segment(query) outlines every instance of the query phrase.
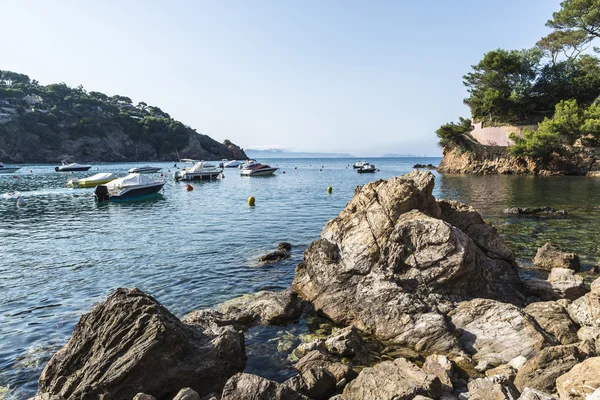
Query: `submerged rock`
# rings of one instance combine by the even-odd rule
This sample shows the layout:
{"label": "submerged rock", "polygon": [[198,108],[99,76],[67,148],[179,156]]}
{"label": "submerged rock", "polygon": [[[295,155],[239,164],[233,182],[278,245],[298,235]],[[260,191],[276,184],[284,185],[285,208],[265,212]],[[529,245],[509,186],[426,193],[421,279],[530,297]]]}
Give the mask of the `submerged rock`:
{"label": "submerged rock", "polygon": [[277,250],[272,251],[259,257],[259,262],[266,264],[274,263],[282,260],[291,256],[290,252],[292,248],[291,244],[287,242],[280,242]]}
{"label": "submerged rock", "polygon": [[403,358],[399,358],[393,361],[387,361],[377,364],[373,367],[363,369],[357,378],[348,384],[344,390],[343,395],[345,399],[350,400],[376,399],[381,400],[409,400],[418,395],[427,396],[433,398],[438,398],[441,393],[441,384],[439,378],[434,375],[428,374],[412,363]]}
{"label": "submerged rock", "polygon": [[414,171],[409,174],[386,181],[376,181],[356,189],[354,196],[340,215],[327,223],[319,239],[311,244],[304,254],[304,262],[297,267],[292,288],[336,323],[355,326],[360,330],[397,344],[406,345],[426,354],[435,353],[461,355],[463,351],[447,323],[444,313],[451,308],[451,299],[482,297],[494,298],[522,304],[526,296],[518,276],[513,254],[506,248],[493,228],[486,224],[474,210],[452,202],[437,202],[432,195],[434,177],[430,172]]}
{"label": "submerged rock", "polygon": [[568,215],[568,211],[564,210],[557,210],[551,207],[545,206],[540,207],[516,207],[508,208],[503,211],[505,214],[522,215],[531,215],[554,216],[563,216]]}
{"label": "submerged rock", "polygon": [[570,269],[576,272],[580,271],[580,260],[578,254],[566,252],[548,242],[538,249],[534,261],[534,265],[539,268],[550,270],[554,268],[565,268]]}
{"label": "submerged rock", "polygon": [[448,313],[452,323],[460,332],[459,340],[464,349],[470,354],[476,362],[485,362],[491,367],[508,363],[516,357],[521,356],[528,358],[538,353],[548,342],[547,338],[530,316],[515,306],[508,304],[486,299],[477,299],[460,303],[454,311]]}
{"label": "submerged rock", "polygon": [[289,289],[281,292],[262,291],[257,293],[238,297],[221,304],[214,309],[203,309],[194,311],[183,318],[184,323],[205,327],[210,326],[222,326],[231,325],[240,330],[245,330],[255,325],[282,325],[298,319],[303,311],[301,301],[295,293]]}
{"label": "submerged rock", "polygon": [[427,169],[434,170],[438,168],[435,165],[431,164],[416,164],[412,167],[415,169]]}
{"label": "submerged rock", "polygon": [[309,400],[308,398],[296,392],[287,386],[255,375],[244,373],[238,373],[230,378],[223,389],[221,400],[246,400],[250,399],[255,400]]}
{"label": "submerged rock", "polygon": [[132,399],[140,390],[159,399],[171,398],[183,387],[189,387],[202,394],[220,390],[230,376],[244,369],[246,360],[243,334],[230,327],[204,331],[184,324],[150,296],[137,289],[118,289],[91,312],[82,316],[67,344],[53,356],[42,373],[39,382],[40,393],[50,398],[94,398],[101,397],[105,400]]}

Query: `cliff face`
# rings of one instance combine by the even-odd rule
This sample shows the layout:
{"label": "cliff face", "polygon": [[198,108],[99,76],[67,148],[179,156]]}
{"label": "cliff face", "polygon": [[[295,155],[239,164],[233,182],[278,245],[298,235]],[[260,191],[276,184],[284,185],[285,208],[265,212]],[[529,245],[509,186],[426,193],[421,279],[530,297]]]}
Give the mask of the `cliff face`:
{"label": "cliff face", "polygon": [[444,156],[438,168],[440,173],[491,174],[542,175],[577,175],[600,176],[600,147],[586,147],[581,145],[569,146],[562,146],[560,150],[550,155],[548,161],[538,160],[527,158],[521,159],[511,156],[507,147],[482,145],[471,140],[467,140],[459,146],[449,146],[444,149]]}
{"label": "cliff face", "polygon": [[0,160],[9,163],[36,163],[57,162],[64,159],[82,162],[172,161],[182,158],[213,160],[230,159],[248,159],[242,149],[228,141],[222,144],[205,135],[188,128],[178,133],[176,137],[163,136],[159,139],[155,136],[151,137],[132,133],[128,126],[108,121],[100,121],[93,132],[83,134],[75,133],[67,127],[51,128],[38,123],[31,129],[17,121],[0,126]]}

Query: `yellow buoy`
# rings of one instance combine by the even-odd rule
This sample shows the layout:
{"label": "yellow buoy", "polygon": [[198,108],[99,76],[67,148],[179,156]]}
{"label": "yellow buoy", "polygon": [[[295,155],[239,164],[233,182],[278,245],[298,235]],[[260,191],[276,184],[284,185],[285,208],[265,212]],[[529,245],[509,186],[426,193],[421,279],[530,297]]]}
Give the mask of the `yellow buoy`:
{"label": "yellow buoy", "polygon": [[248,205],[252,207],[255,206],[255,198],[252,196],[251,195],[248,199]]}
{"label": "yellow buoy", "polygon": [[327,191],[330,195],[332,192],[332,187],[330,186],[327,188]]}

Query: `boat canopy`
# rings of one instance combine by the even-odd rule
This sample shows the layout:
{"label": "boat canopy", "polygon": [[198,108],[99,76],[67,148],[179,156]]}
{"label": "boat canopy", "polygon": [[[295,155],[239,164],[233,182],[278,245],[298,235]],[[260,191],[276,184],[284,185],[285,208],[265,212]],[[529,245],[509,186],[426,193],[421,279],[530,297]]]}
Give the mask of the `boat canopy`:
{"label": "boat canopy", "polygon": [[136,186],[140,186],[149,185],[155,183],[155,181],[141,174],[137,173],[133,173],[121,178],[117,179],[110,182],[105,185],[109,188],[116,188]]}
{"label": "boat canopy", "polygon": [[201,161],[197,163],[188,171],[191,172],[199,172],[203,170],[203,169],[210,168],[212,169],[215,168],[215,165],[209,164],[210,163],[203,161]]}
{"label": "boat canopy", "polygon": [[112,173],[100,173],[96,174],[86,178],[84,179],[91,180],[104,180],[114,178],[116,178],[116,174]]}

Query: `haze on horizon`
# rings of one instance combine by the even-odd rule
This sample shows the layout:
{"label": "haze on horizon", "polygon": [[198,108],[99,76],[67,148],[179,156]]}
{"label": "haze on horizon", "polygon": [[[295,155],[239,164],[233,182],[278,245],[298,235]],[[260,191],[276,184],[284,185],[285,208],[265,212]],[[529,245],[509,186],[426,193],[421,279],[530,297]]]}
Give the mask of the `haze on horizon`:
{"label": "haze on horizon", "polygon": [[434,156],[441,154],[434,131],[442,124],[470,114],[461,101],[467,96],[461,78],[486,52],[497,48],[526,49],[550,31],[543,25],[559,7],[560,0],[491,0],[484,3],[475,0],[422,2],[308,1],[299,2],[267,0],[253,2],[231,1],[81,1],[4,0],[0,6],[5,34],[0,55],[0,68],[26,74],[44,84],[63,82],[112,95],[118,94],[159,107],[182,122],[220,141],[228,139],[245,148],[280,148],[302,152],[325,152],[375,156],[391,153],[406,153]]}

